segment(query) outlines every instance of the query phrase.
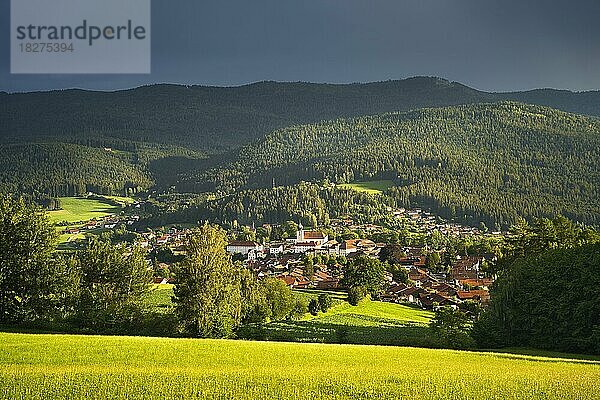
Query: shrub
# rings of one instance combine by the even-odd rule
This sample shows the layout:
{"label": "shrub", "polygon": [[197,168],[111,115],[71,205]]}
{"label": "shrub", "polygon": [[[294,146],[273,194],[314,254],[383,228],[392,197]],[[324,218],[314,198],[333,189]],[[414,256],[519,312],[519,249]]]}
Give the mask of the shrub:
{"label": "shrub", "polygon": [[366,297],[366,291],[363,287],[359,286],[355,287],[352,287],[348,292],[348,301],[351,305],[356,306],[360,301]]}
{"label": "shrub", "polygon": [[311,314],[316,316],[317,315],[320,308],[320,306],[318,300],[314,299],[311,299],[308,305],[308,310]]}
{"label": "shrub", "polygon": [[318,296],[318,306],[321,311],[325,313],[331,307],[333,303],[331,297],[327,294],[323,293]]}

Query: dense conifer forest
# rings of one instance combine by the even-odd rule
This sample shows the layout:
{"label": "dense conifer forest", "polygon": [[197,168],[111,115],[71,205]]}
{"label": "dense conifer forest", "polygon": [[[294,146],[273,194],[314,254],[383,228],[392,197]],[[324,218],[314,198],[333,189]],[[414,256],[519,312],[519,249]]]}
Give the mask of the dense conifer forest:
{"label": "dense conifer forest", "polygon": [[470,223],[484,221],[492,226],[506,226],[516,222],[518,217],[536,218],[562,214],[589,224],[598,224],[600,171],[596,162],[600,157],[600,122],[595,119],[537,106],[504,102],[499,103],[440,108],[338,120],[316,124],[290,127],[270,133],[262,141],[242,149],[237,160],[196,177],[197,190],[218,190],[228,192],[243,188],[267,187],[273,183],[291,186],[302,180],[326,180],[337,183],[383,179],[393,179],[396,185],[387,194],[399,205],[429,207],[447,217],[455,217]]}
{"label": "dense conifer forest", "polygon": [[[259,220],[299,215],[296,206],[281,200],[296,191],[299,181],[341,183],[382,179],[392,180],[395,186],[386,192],[385,205],[427,207],[447,217],[478,225],[482,220],[491,227],[507,227],[520,216],[531,218],[562,214],[583,223],[598,224],[599,151],[598,92],[575,93],[566,91],[543,90],[509,93],[485,93],[444,79],[424,77],[378,83],[346,85],[265,82],[234,88],[158,85],[117,92],[96,92],[76,90],[0,95],[0,191],[24,193],[39,198],[79,195],[90,191],[105,194],[130,194],[152,189],[185,193],[214,193],[203,215],[226,220],[236,213],[243,220],[253,208]],[[322,221],[324,215],[345,212],[317,196],[314,207],[306,211]],[[544,107],[499,101],[507,99],[524,101],[591,115],[587,117]],[[231,198],[231,193],[242,190],[246,192]],[[286,189],[269,190],[274,186]]]}

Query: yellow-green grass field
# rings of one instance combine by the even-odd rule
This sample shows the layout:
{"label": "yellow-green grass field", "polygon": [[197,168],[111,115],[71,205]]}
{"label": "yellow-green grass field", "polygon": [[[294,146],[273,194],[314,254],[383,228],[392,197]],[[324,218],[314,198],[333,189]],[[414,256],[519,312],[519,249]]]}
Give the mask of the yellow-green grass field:
{"label": "yellow-green grass field", "polygon": [[356,325],[376,325],[386,324],[390,325],[417,324],[428,324],[435,315],[428,311],[402,305],[377,301],[363,300],[357,306],[353,306],[346,302],[336,305],[325,313],[321,313],[310,319],[323,322],[329,322],[352,323]]}
{"label": "yellow-green grass field", "polygon": [[379,180],[375,181],[361,182],[357,182],[346,184],[341,184],[337,186],[344,189],[352,189],[361,192],[372,194],[379,194],[385,191],[394,185],[393,181],[389,180]]}
{"label": "yellow-green grass field", "polygon": [[5,399],[336,399],[572,399],[584,400],[600,398],[600,362],[500,354],[396,347],[260,342],[220,340],[26,334],[0,333],[0,398]]}

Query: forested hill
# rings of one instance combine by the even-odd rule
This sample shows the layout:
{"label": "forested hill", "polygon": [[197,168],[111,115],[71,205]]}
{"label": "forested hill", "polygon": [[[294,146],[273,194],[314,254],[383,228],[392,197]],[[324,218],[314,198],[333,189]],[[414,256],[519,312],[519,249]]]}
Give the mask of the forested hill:
{"label": "forested hill", "polygon": [[565,111],[592,116],[600,116],[600,91],[574,92],[566,90],[544,89],[538,89],[522,92],[498,93],[493,96],[498,99],[518,101],[524,103],[546,106]]}
{"label": "forested hill", "polygon": [[275,179],[277,185],[288,185],[303,180],[327,180],[338,183],[360,180],[393,179],[397,186],[391,193],[399,204],[428,206],[444,215],[475,223],[484,221],[502,226],[515,222],[519,216],[538,217],[563,214],[573,219],[592,224],[600,224],[600,120],[543,107],[509,102],[468,105],[362,117],[290,127],[273,132],[257,143],[243,148],[236,161],[181,182],[183,188],[234,190],[244,187],[269,187]]}
{"label": "forested hill", "polygon": [[[510,99],[545,105],[574,112],[600,116],[600,92],[575,93],[551,90],[497,94],[478,91],[460,84],[437,78],[418,77],[403,80],[374,83],[333,85],[329,84],[287,83],[264,82],[232,88],[192,86],[156,85],[114,92],[70,90],[16,94],[0,94],[0,140],[4,142],[26,142],[36,140],[58,140],[88,146],[99,138],[135,142],[149,142],[190,147],[199,150],[217,151],[245,145],[273,130],[294,124],[309,123],[338,118],[377,114],[421,108],[496,101]],[[112,147],[118,147],[117,141]]]}
{"label": "forested hill", "polygon": [[[598,223],[597,120],[539,107],[512,104],[474,105],[510,99],[542,104],[591,115],[600,115],[600,92],[573,92],[549,90],[509,93],[487,93],[438,78],[419,77],[398,81],[344,85],[265,82],[230,88],[166,85],[156,85],[115,92],[72,90],[16,94],[0,93],[0,191],[30,193],[36,196],[63,196],[95,191],[107,194],[142,191],[155,185],[165,189],[175,185],[182,191],[270,186],[274,177],[279,185],[326,176],[336,183],[375,177],[394,178],[399,186],[396,196],[400,201],[428,204],[450,215],[467,215],[469,220],[512,221],[516,215],[534,216],[560,212],[582,221]],[[396,112],[450,106],[440,110]],[[220,168],[205,172],[219,162]]]}

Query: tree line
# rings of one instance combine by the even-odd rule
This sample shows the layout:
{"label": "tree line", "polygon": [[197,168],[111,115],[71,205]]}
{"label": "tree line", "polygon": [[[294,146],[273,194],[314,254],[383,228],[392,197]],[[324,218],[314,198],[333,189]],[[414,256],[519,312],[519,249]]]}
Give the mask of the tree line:
{"label": "tree line", "polygon": [[222,224],[227,226],[278,223],[289,221],[300,222],[307,227],[328,226],[332,218],[338,218],[342,216],[351,216],[359,223],[376,222],[390,219],[388,198],[377,197],[351,190],[336,188],[328,184],[319,184],[303,182],[292,186],[278,186],[274,188],[244,190],[219,197],[204,195],[195,196],[174,194],[167,194],[156,197],[145,203],[141,209],[142,219],[137,227],[155,226],[193,221],[206,221]]}
{"label": "tree line", "polygon": [[551,219],[541,219],[532,224],[522,222],[512,228],[505,256],[496,266],[498,278],[492,289],[490,306],[483,313],[473,328],[473,336],[482,347],[531,347],[561,351],[600,354],[600,298],[596,290],[600,282],[600,235],[594,230],[579,226],[562,217]]}

